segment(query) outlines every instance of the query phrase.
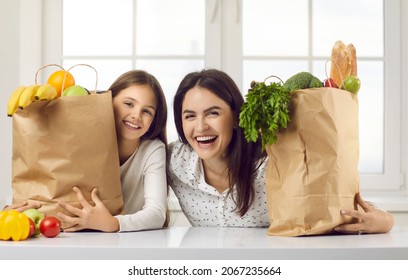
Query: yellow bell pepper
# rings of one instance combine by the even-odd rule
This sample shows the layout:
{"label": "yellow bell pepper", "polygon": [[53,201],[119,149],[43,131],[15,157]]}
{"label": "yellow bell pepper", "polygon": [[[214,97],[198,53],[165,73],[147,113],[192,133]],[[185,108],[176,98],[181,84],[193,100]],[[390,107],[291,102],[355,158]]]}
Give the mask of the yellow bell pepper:
{"label": "yellow bell pepper", "polygon": [[15,210],[10,210],[6,211],[0,211],[0,240],[8,240],[12,239],[14,241],[24,240],[28,238],[29,233],[30,229],[30,225],[29,218],[24,214]]}

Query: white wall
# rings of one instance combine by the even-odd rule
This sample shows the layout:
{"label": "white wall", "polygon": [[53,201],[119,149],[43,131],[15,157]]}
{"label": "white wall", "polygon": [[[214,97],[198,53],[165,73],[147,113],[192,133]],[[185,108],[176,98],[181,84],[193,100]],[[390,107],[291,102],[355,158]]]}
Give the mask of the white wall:
{"label": "white wall", "polygon": [[11,0],[0,0],[0,34],[1,38],[0,51],[0,129],[1,136],[0,153],[0,171],[0,208],[4,203],[4,199],[11,194],[11,148],[12,138],[11,129],[11,118],[7,117],[6,112],[7,103],[9,95],[14,88],[19,84],[19,30],[20,26],[19,17],[19,12],[20,2]]}
{"label": "white wall", "polygon": [[42,50],[41,45],[43,40],[41,29],[41,24],[42,20],[41,15],[42,0],[0,0],[0,36],[1,40],[0,49],[0,133],[1,137],[0,152],[0,209],[11,196],[11,183],[12,131],[12,119],[6,116],[6,111],[7,103],[10,93],[19,85],[27,85],[34,83],[36,71],[42,61]]}

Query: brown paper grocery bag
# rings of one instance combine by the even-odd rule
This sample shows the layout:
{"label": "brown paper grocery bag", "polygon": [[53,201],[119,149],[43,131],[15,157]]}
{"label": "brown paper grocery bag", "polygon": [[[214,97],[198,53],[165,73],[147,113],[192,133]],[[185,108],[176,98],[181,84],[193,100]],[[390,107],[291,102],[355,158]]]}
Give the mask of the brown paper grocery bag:
{"label": "brown paper grocery bag", "polygon": [[355,196],[359,191],[359,182],[358,163],[359,157],[358,102],[357,97],[349,92],[334,88],[315,88],[295,91],[292,97],[290,107],[290,114],[291,120],[287,128],[281,131],[277,136],[277,142],[266,147],[269,158],[266,174],[266,189],[268,210],[271,224],[268,230],[268,235],[293,236],[327,234],[333,232],[333,228],[338,225],[350,221],[341,216],[340,209],[356,209]]}
{"label": "brown paper grocery bag", "polygon": [[39,209],[47,215],[55,215],[59,210],[64,212],[63,208],[59,207],[57,201],[63,201],[79,207],[76,196],[71,189],[74,185],[78,186],[89,201],[91,189],[98,187],[98,195],[113,215],[121,213],[123,206],[123,200],[121,191],[119,161],[111,92],[108,91],[100,94],[93,93],[87,96],[68,96],[49,101],[37,101],[22,110],[17,110],[13,117],[12,184],[13,202],[25,200],[32,201],[40,201],[43,206]]}

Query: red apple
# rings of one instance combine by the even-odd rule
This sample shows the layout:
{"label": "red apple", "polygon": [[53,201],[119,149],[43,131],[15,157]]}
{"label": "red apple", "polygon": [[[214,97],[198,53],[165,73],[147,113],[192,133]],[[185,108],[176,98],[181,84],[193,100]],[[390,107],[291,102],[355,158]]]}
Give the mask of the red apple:
{"label": "red apple", "polygon": [[55,217],[51,216],[47,216],[41,221],[40,228],[40,232],[45,236],[49,238],[51,238],[55,237],[60,233],[61,227],[61,223],[59,219]]}
{"label": "red apple", "polygon": [[329,78],[326,78],[328,79],[325,79],[323,83],[325,88],[326,87],[338,88],[338,84],[337,86],[333,79]]}
{"label": "red apple", "polygon": [[28,237],[29,238],[33,236],[34,236],[34,235],[36,231],[36,226],[33,220],[29,218],[30,228],[30,229]]}

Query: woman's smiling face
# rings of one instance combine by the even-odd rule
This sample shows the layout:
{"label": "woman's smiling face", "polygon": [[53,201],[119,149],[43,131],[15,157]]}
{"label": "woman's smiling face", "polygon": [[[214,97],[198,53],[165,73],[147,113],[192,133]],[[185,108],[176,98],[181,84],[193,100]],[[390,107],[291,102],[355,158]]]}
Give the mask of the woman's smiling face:
{"label": "woman's smiling face", "polygon": [[119,92],[113,99],[113,105],[115,117],[115,122],[118,138],[122,140],[138,140],[147,132],[154,119],[156,111],[157,104],[155,95],[152,89],[147,85],[133,85]]}
{"label": "woman's smiling face", "polygon": [[184,133],[188,142],[198,154],[200,158],[204,160],[217,159],[223,159],[226,151],[231,141],[233,135],[234,119],[232,110],[226,102],[207,89],[199,87],[195,87],[186,92],[182,105],[182,124]]}

